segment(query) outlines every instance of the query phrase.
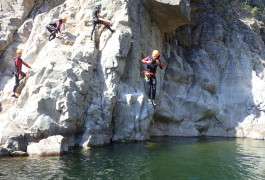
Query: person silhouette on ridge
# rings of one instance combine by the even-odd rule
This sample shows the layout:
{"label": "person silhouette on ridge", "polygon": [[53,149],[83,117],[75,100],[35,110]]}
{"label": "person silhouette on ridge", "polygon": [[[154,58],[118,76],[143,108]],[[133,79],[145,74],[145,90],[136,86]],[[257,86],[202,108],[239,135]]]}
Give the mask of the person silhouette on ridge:
{"label": "person silhouette on ridge", "polygon": [[113,34],[115,31],[116,30],[112,30],[110,27],[110,24],[107,22],[99,19],[99,18],[103,18],[103,16],[100,16],[100,13],[99,15],[102,5],[101,3],[97,3],[92,12],[93,21],[93,25],[91,33],[91,40],[93,39],[93,35],[95,28],[97,24],[102,24],[106,26],[104,27],[107,27]]}

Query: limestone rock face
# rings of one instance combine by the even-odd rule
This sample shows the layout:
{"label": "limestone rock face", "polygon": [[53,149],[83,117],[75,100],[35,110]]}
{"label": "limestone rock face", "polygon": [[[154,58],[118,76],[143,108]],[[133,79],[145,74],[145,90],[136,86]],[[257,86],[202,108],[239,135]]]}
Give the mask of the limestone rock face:
{"label": "limestone rock face", "polygon": [[[169,1],[155,0],[133,1],[118,0],[116,1],[102,0],[103,8],[101,14],[111,22],[114,33],[103,27],[97,27],[92,41],[90,35],[92,25],[91,18],[94,5],[93,1],[77,0],[48,1],[14,1],[11,5],[17,14],[5,8],[1,8],[1,30],[0,49],[1,53],[0,70],[0,143],[1,155],[8,155],[13,152],[20,151],[41,155],[50,154],[59,154],[74,146],[88,147],[105,145],[113,141],[118,142],[148,139],[151,135],[160,136],[208,136],[247,137],[264,140],[265,99],[264,66],[265,59],[263,31],[264,23],[262,18],[257,19],[245,12],[237,0],[230,1],[190,0]],[[156,106],[148,104],[144,76],[140,73],[146,69],[140,60],[150,55],[155,48],[161,52],[161,59],[164,65],[163,69],[157,69],[156,80]],[[23,49],[22,59],[33,67],[29,71],[25,66],[22,70],[28,74],[20,91],[18,100],[10,97],[15,82],[11,72],[14,66],[12,60],[18,47]],[[45,27],[51,20],[59,18],[66,15],[69,21],[61,27],[62,33],[52,41],[47,40],[49,34]],[[0,1],[0,7],[7,7],[8,1]],[[11,13],[6,17],[2,12]],[[231,7],[227,11],[226,6]]]}
{"label": "limestone rock face", "polygon": [[34,5],[35,0],[19,0],[21,1],[13,0],[9,1],[1,0],[0,3],[0,13],[1,11],[0,18],[0,28],[1,32],[0,47],[0,54],[7,47],[9,43],[13,41],[13,35],[17,30],[18,28],[23,22],[30,12]]}
{"label": "limestone rock face", "polygon": [[168,32],[166,33],[172,32],[178,27],[180,26],[188,23],[190,19],[190,4],[189,0],[144,0],[144,6],[150,14],[151,18],[152,19],[156,22],[159,28],[162,32]]}

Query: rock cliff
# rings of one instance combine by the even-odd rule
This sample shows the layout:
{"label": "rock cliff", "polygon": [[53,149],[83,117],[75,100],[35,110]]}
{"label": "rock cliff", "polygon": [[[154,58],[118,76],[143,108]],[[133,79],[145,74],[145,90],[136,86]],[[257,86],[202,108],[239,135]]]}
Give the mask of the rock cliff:
{"label": "rock cliff", "polygon": [[[264,65],[265,61],[264,28],[264,17],[258,12],[250,12],[237,0],[144,0],[138,1],[128,0],[102,0],[103,8],[101,14],[110,21],[116,32],[112,34],[101,26],[96,29],[94,41],[90,40],[92,9],[97,1],[75,0],[16,0],[8,1],[0,0],[0,52],[1,56],[0,67],[0,155],[6,155],[11,152],[20,151],[42,155],[59,154],[75,146],[88,147],[108,144],[113,141],[124,141],[145,140],[152,136],[211,136],[265,138],[265,96]],[[144,79],[141,73],[143,69],[140,60],[149,55],[154,48],[162,53],[161,59],[166,66],[163,70],[157,69],[157,107],[148,104],[144,88]],[[13,60],[17,47],[24,50],[22,59],[33,67],[27,74],[19,91],[20,95],[17,100],[10,97],[15,82],[12,76]],[[47,40],[48,34],[45,26],[52,20],[61,16],[67,16],[69,21],[62,27],[63,34],[51,42]],[[255,6],[263,2],[255,1]],[[25,66],[22,71],[27,71]]]}

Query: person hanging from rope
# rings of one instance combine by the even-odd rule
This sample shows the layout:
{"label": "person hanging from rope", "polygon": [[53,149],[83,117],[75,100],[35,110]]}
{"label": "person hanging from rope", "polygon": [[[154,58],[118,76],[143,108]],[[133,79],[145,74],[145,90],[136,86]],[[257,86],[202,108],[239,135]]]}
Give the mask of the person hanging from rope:
{"label": "person hanging from rope", "polygon": [[93,35],[96,25],[101,24],[105,25],[105,27],[106,27],[113,33],[116,31],[110,28],[110,24],[107,22],[99,19],[99,18],[103,18],[104,17],[99,14],[101,9],[102,5],[101,3],[97,3],[92,12],[93,21],[93,25],[91,33],[91,40],[93,39]]}
{"label": "person hanging from rope", "polygon": [[49,37],[49,41],[53,40],[56,36],[56,33],[59,33],[57,32],[61,33],[61,30],[60,29],[62,24],[65,23],[66,23],[67,19],[67,17],[63,17],[58,20],[51,21],[46,27],[49,32],[51,33]]}
{"label": "person hanging from rope", "polygon": [[152,55],[153,56],[149,56],[141,60],[142,63],[146,64],[146,71],[141,72],[145,75],[145,80],[146,84],[145,89],[146,87],[146,92],[148,96],[148,102],[153,104],[154,106],[156,105],[155,101],[156,91],[156,75],[155,77],[157,66],[159,66],[161,70],[163,67],[164,66],[159,58],[160,58],[160,54],[158,50],[153,50]]}
{"label": "person hanging from rope", "polygon": [[12,93],[11,97],[18,98],[16,94],[16,90],[19,85],[20,80],[21,80],[27,75],[23,72],[22,71],[22,64],[23,64],[27,67],[31,69],[31,67],[21,59],[22,54],[22,50],[20,49],[19,48],[16,52],[17,56],[12,59],[14,59],[15,67],[14,73],[15,77],[15,85],[13,89],[13,95]]}

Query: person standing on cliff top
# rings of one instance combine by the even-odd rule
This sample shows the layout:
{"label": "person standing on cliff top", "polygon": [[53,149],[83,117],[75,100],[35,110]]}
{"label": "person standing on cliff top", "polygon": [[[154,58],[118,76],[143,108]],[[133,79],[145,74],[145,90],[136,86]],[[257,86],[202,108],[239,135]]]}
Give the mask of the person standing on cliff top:
{"label": "person standing on cliff top", "polygon": [[31,67],[21,59],[22,54],[22,50],[20,49],[16,50],[17,56],[12,59],[14,59],[15,67],[14,73],[15,77],[15,85],[13,89],[13,93],[11,97],[18,98],[15,93],[17,88],[19,85],[20,80],[21,80],[27,75],[23,72],[22,71],[22,64],[23,64],[27,67],[31,69]]}
{"label": "person standing on cliff top", "polygon": [[57,32],[61,33],[61,32],[60,28],[63,23],[66,23],[67,19],[66,17],[63,17],[58,20],[51,21],[46,27],[49,32],[51,33],[49,37],[49,41],[53,40],[56,36],[56,33],[59,33]]}
{"label": "person standing on cliff top", "polygon": [[107,22],[99,19],[99,18],[103,18],[104,17],[99,14],[101,9],[102,5],[101,3],[97,3],[92,12],[93,21],[93,25],[91,33],[91,40],[93,39],[93,35],[95,28],[97,24],[102,24],[106,26],[104,27],[107,27],[113,34],[115,31],[116,30],[112,30],[110,27],[110,24]]}
{"label": "person standing on cliff top", "polygon": [[157,66],[159,66],[161,70],[162,68],[163,70],[163,66],[164,66],[159,58],[160,56],[160,54],[158,50],[153,50],[152,55],[153,56],[149,56],[141,60],[142,63],[146,64],[146,71],[141,72],[145,75],[145,80],[146,84],[145,89],[146,87],[146,92],[148,96],[148,102],[154,104],[152,105],[156,105],[155,101],[156,89],[156,75],[155,77]]}

